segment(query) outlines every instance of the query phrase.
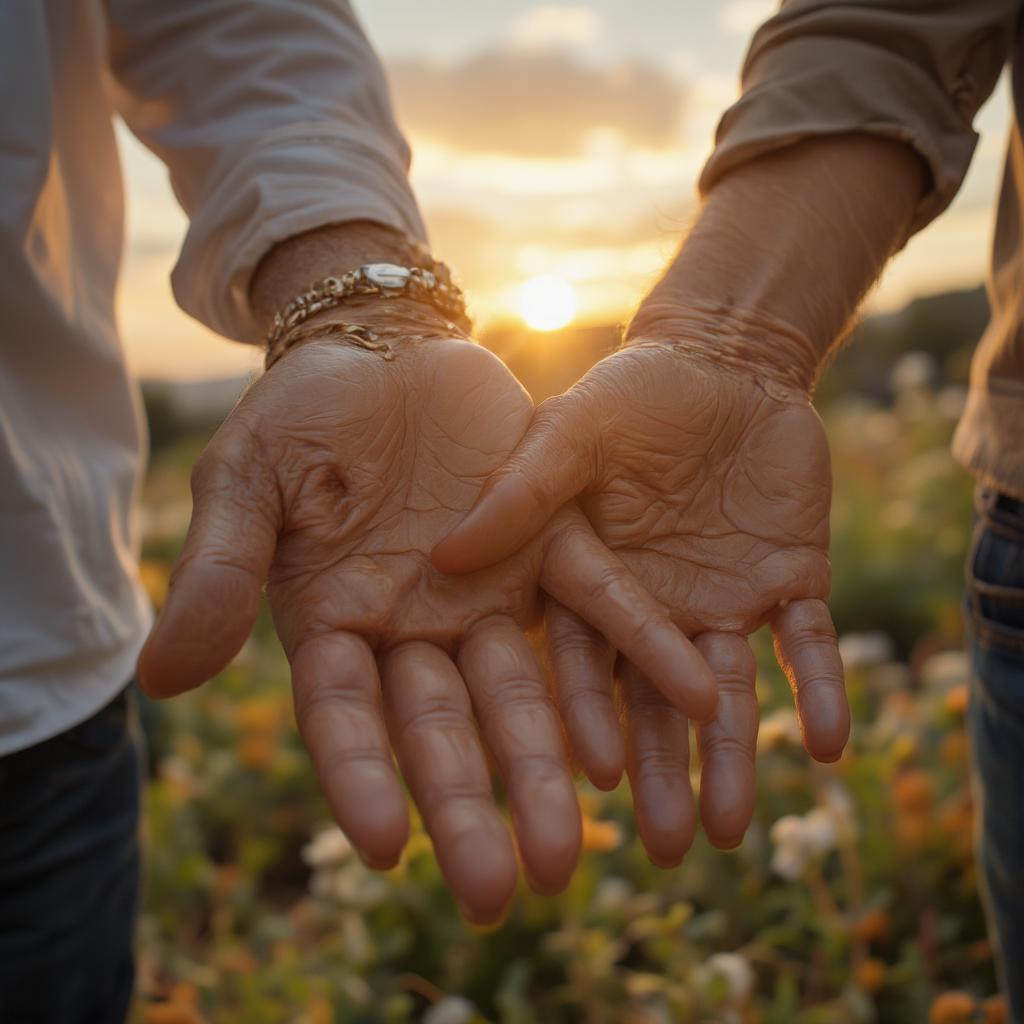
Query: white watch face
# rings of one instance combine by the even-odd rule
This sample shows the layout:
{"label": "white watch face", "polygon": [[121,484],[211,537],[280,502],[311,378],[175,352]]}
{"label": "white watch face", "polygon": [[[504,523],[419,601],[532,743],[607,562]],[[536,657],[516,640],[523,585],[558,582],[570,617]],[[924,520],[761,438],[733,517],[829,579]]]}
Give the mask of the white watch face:
{"label": "white watch face", "polygon": [[392,289],[402,289],[408,284],[411,274],[409,269],[398,265],[386,263],[376,263],[362,266],[361,270],[366,279],[378,287]]}

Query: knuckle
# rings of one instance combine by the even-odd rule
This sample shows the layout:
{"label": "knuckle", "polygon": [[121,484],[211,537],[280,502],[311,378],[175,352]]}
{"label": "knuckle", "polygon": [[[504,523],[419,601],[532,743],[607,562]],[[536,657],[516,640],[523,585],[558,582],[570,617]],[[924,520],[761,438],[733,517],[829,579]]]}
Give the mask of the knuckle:
{"label": "knuckle", "polygon": [[708,761],[724,758],[731,760],[738,758],[743,762],[753,764],[755,760],[755,752],[751,744],[746,743],[737,736],[723,731],[713,731],[704,733],[701,737],[701,752],[704,759]]}

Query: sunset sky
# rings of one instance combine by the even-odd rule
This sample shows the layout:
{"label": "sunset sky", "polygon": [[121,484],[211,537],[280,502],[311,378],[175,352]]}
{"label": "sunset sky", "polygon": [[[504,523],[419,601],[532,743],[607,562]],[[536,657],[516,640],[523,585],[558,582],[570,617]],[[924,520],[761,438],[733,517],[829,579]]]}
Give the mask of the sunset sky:
{"label": "sunset sky", "polygon": [[[772,0],[649,0],[551,4],[514,0],[486,5],[477,0],[357,0],[356,6],[388,69],[399,117],[413,148],[413,179],[437,255],[455,267],[468,290],[479,324],[518,318],[546,310],[548,327],[572,315],[579,322],[616,320],[626,315],[674,250],[694,211],[694,182],[709,149],[717,117],[736,95],[739,68],[750,32],[773,8]],[[211,335],[175,309],[167,279],[184,231],[184,218],[173,201],[162,166],[122,131],[129,204],[128,250],[121,293],[121,325],[131,364],[143,376],[199,377],[242,373],[256,365],[254,352]],[[968,180],[952,209],[898,256],[871,303],[877,308],[896,308],[915,295],[978,283],[984,277],[994,201],[1010,112],[1005,81],[975,123],[982,136]],[[557,335],[538,334],[538,344],[557,344]]]}

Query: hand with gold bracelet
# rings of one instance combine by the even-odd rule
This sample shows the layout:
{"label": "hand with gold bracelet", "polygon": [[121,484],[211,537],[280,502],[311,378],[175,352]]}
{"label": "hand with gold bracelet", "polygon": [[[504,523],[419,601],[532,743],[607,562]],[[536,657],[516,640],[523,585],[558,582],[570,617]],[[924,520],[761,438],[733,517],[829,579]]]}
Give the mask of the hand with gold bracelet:
{"label": "hand with gold bracelet", "polygon": [[[467,917],[484,923],[500,917],[511,896],[517,872],[515,850],[497,809],[476,725],[505,782],[521,859],[531,883],[543,893],[561,890],[571,877],[581,842],[580,816],[562,734],[543,676],[523,632],[538,616],[540,584],[610,638],[688,713],[705,718],[715,710],[714,683],[696,650],[595,535],[578,509],[567,507],[515,554],[488,569],[455,579],[432,567],[428,554],[472,506],[483,482],[516,447],[534,412],[526,392],[498,359],[453,330],[427,305],[401,297],[324,310],[302,324],[303,336],[249,389],[195,466],[193,521],[163,610],[139,662],[140,683],[149,694],[165,697],[202,684],[229,662],[250,633],[265,582],[275,625],[290,660],[298,724],[335,817],[368,864],[382,868],[396,863],[409,833],[405,798],[391,761],[391,746],[433,841],[441,867]],[[318,277],[375,260],[400,261],[386,229],[352,224],[294,240],[274,250],[257,275],[253,301],[269,315]],[[341,318],[385,338],[391,357],[338,333]],[[612,751],[604,782],[617,782],[617,727],[602,741],[606,718],[596,717],[594,743]]]}

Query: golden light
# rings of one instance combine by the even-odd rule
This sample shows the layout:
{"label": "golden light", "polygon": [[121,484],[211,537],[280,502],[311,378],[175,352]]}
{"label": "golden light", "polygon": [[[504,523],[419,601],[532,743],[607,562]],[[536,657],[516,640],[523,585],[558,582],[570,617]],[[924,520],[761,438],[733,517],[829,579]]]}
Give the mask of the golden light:
{"label": "golden light", "polygon": [[551,331],[559,329],[570,323],[575,315],[577,306],[575,293],[571,285],[563,279],[554,275],[540,275],[529,279],[521,286],[519,296],[519,307],[522,318],[530,328],[539,331]]}

